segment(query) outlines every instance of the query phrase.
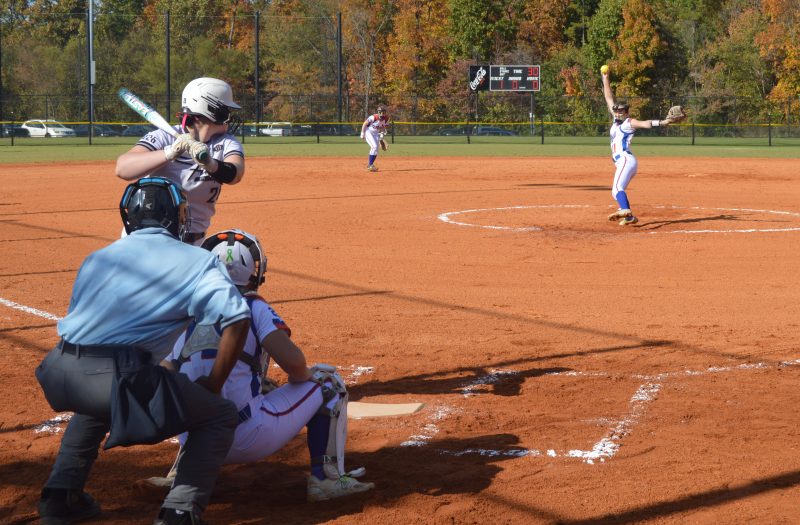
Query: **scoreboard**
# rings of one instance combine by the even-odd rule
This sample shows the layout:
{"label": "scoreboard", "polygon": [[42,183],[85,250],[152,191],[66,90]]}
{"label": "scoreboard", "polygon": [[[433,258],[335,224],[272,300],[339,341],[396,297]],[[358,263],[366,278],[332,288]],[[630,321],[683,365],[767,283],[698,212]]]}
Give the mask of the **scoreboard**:
{"label": "scoreboard", "polygon": [[490,72],[489,91],[498,91],[531,92],[540,90],[540,65],[490,65]]}

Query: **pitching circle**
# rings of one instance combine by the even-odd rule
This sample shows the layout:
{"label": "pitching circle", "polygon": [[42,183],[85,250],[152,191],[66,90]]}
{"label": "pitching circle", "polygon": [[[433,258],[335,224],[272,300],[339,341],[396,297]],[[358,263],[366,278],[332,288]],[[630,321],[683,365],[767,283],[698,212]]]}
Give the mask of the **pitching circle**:
{"label": "pitching circle", "polygon": [[[527,205],[504,207],[472,209],[454,211],[438,214],[437,219],[445,223],[460,226],[517,232],[536,231],[543,231],[543,226],[518,227],[478,224],[467,222],[466,216],[482,212],[518,210],[527,209],[565,209],[588,208],[597,207],[590,205],[577,205],[566,204],[562,205]],[[639,231],[625,230],[638,234],[691,234],[714,233],[759,233],[800,231],[800,225],[796,227],[776,228],[711,229],[674,230],[670,231]],[[796,217],[800,223],[800,213],[787,211],[740,208],[663,206],[651,206],[655,209],[674,209],[756,213],[767,214],[788,217]]]}

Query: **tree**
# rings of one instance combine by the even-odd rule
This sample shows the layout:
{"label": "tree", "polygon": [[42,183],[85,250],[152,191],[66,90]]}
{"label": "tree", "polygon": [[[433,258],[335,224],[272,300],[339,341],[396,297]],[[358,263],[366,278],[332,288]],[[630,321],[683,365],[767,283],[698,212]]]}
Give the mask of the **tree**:
{"label": "tree", "polygon": [[520,17],[519,13],[524,12],[525,0],[450,0],[451,19],[448,28],[451,38],[450,50],[452,59],[465,58],[473,58],[477,55],[484,60],[491,60],[515,47]]}
{"label": "tree", "polygon": [[659,74],[666,74],[665,70],[658,67],[657,62],[666,66],[667,60],[660,60],[668,53],[668,47],[661,35],[662,32],[651,6],[643,0],[626,0],[623,9],[624,24],[617,38],[612,42],[611,47],[613,57],[609,64],[618,75],[619,81],[616,94],[623,96],[648,98],[656,94]]}
{"label": "tree", "polygon": [[761,55],[774,69],[777,81],[769,96],[772,100],[781,101],[800,95],[800,40],[797,35],[800,30],[800,0],[763,0],[762,4],[764,12],[767,18],[767,27],[756,39],[759,46]]}
{"label": "tree", "polygon": [[547,58],[555,51],[564,47],[566,42],[566,38],[563,29],[567,23],[570,0],[527,0],[524,12],[524,16],[519,25],[518,43],[527,49],[535,60],[540,62]]}
{"label": "tree", "polygon": [[569,42],[580,48],[587,44],[588,40],[589,22],[597,9],[600,0],[573,0],[568,3],[567,10],[567,20],[564,29],[564,38]]}
{"label": "tree", "polygon": [[[387,51],[383,62],[386,93],[393,96],[393,111],[396,115],[398,109],[409,109],[415,121],[419,116],[418,97],[423,97],[423,101],[433,95],[444,71],[450,66],[445,49],[449,41],[446,25],[449,13],[445,0],[396,0],[397,11],[392,24],[394,31],[387,38]],[[422,113],[429,115],[436,112],[433,107],[422,108]]]}
{"label": "tree", "polygon": [[392,20],[396,10],[394,2],[387,0],[375,0],[374,5],[368,0],[352,0],[342,12],[345,27],[343,33],[346,44],[348,59],[348,75],[350,88],[363,93],[364,100],[362,112],[365,117],[370,111],[370,99],[374,84],[375,73],[378,66],[384,62],[385,41],[392,30]]}
{"label": "tree", "polygon": [[601,0],[595,13],[591,20],[591,24],[588,32],[587,51],[587,57],[593,71],[599,71],[600,66],[609,62],[612,56],[611,44],[618,37],[623,21],[622,8],[623,0]]}

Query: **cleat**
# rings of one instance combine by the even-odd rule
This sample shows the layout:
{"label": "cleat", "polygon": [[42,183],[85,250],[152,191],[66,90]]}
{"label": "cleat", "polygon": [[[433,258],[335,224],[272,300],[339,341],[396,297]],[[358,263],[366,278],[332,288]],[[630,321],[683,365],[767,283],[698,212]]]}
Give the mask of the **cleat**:
{"label": "cleat", "polygon": [[373,172],[377,172],[378,170],[378,168],[377,167],[373,165],[369,165],[367,168],[367,171]]}
{"label": "cleat", "polygon": [[308,477],[307,492],[307,498],[309,502],[318,502],[346,496],[353,494],[365,492],[374,488],[374,483],[368,482],[361,482],[349,476],[342,476],[337,479],[328,479],[320,480],[315,476],[312,475]]}
{"label": "cleat", "polygon": [[632,217],[632,213],[630,209],[618,209],[617,211],[609,215],[608,218],[609,221],[616,221],[623,218]]}
{"label": "cleat", "polygon": [[161,507],[158,516],[152,525],[207,525],[209,524],[191,511],[182,511],[177,509]]}
{"label": "cleat", "polygon": [[92,518],[101,514],[101,508],[89,494],[78,490],[56,489],[44,488],[38,506],[38,510],[41,525],[67,525]]}
{"label": "cleat", "polygon": [[638,223],[638,219],[634,216],[633,215],[626,217],[619,221],[619,224],[622,226],[633,225],[637,223]]}

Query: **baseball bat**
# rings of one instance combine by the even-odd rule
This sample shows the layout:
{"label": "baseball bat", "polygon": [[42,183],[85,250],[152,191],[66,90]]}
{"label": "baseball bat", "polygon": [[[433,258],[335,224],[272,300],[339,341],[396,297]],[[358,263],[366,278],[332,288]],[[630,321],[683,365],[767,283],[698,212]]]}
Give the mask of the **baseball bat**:
{"label": "baseball bat", "polygon": [[[127,105],[151,124],[177,138],[179,134],[155,109],[146,103],[140,98],[129,90],[125,88],[121,88],[118,92],[119,98],[124,101]],[[208,152],[204,151],[198,157],[199,161],[204,162],[208,156]]]}

